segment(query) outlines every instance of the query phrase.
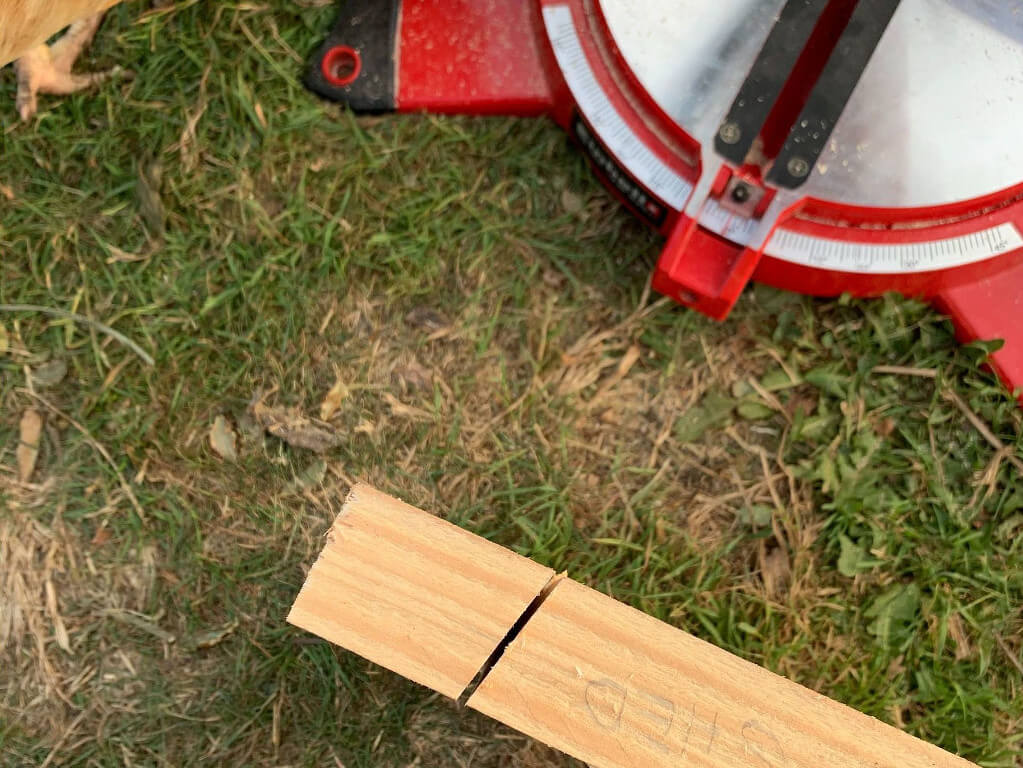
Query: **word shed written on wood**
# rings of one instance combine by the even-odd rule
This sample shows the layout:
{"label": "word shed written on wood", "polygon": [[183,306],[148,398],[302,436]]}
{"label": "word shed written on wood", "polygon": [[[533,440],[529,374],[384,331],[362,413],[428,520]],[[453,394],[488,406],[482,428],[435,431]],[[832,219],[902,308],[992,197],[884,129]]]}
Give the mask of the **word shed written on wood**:
{"label": "word shed written on wood", "polygon": [[289,615],[290,622],[467,705],[598,768],[664,768],[685,765],[719,768],[964,768],[971,763],[737,657],[457,527],[363,485],[355,486]]}

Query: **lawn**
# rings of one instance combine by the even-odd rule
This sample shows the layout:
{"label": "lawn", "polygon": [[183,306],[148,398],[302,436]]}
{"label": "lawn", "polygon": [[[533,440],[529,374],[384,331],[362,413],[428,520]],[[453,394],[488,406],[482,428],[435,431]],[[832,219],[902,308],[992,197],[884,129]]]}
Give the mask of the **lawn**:
{"label": "lawn", "polygon": [[[82,67],[128,66],[136,77],[61,102],[48,96],[31,124],[16,122],[11,71],[0,80],[0,304],[48,308],[0,312],[0,762],[7,765],[471,766],[481,768],[579,765],[568,758],[285,624],[284,617],[351,482],[362,479],[760,664],[986,766],[1023,767],[1023,418],[1015,401],[983,367],[985,345],[958,346],[944,317],[902,298],[818,300],[753,286],[722,325],[648,294],[647,281],[659,240],[613,203],[559,130],[544,120],[403,117],[357,118],[316,99],[299,82],[303,59],[328,29],[335,10],[286,2],[184,2],[165,9],[126,4],[111,11]],[[325,416],[340,444],[321,454],[264,433],[250,413],[253,402],[315,418],[332,390]],[[42,416],[41,449],[27,483],[17,475],[19,424],[28,409]],[[237,438],[235,458],[214,452],[208,435],[215,424]]]}

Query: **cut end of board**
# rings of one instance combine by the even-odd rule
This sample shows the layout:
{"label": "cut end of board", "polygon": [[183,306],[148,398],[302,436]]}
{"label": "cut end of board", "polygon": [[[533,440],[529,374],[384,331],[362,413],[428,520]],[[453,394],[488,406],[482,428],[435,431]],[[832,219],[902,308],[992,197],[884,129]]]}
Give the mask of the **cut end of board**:
{"label": "cut end of board", "polygon": [[[287,623],[303,628],[300,623],[301,611],[298,607],[303,595],[309,587],[310,578],[327,551],[325,546],[320,552],[307,574],[297,597],[290,609],[286,618]],[[342,506],[332,525],[324,535],[325,545],[330,546],[333,529],[346,514],[350,504],[354,503],[360,488],[373,488],[363,483],[356,483],[349,491]]]}
{"label": "cut end of board", "polygon": [[344,647],[372,661],[456,700],[460,698],[514,625],[554,577],[554,571],[363,484],[355,485],[329,532],[323,551],[312,567],[287,619],[290,623]]}

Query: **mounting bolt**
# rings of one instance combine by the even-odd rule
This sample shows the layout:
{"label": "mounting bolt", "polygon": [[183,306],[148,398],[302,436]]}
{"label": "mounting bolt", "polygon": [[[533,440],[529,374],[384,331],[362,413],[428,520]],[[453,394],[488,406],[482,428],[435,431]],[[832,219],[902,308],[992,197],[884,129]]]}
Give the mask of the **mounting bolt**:
{"label": "mounting bolt", "polygon": [[741,182],[734,186],[731,192],[731,198],[735,203],[742,204],[746,202],[750,199],[752,191],[748,184]]}
{"label": "mounting bolt", "polygon": [[791,158],[787,164],[788,173],[793,177],[798,178],[804,178],[810,171],[810,165],[804,158],[796,156]]}
{"label": "mounting bolt", "polygon": [[737,123],[733,122],[727,122],[722,124],[719,130],[719,137],[721,141],[729,145],[736,144],[740,139],[742,135],[741,129]]}

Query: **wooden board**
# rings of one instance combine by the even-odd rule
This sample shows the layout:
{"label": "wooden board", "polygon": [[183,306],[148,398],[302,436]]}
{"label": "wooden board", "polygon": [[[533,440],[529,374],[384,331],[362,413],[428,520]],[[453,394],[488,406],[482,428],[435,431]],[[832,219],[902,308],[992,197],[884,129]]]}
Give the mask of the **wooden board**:
{"label": "wooden board", "polygon": [[[290,614],[289,621],[455,699],[468,693],[468,705],[598,768],[747,768],[967,768],[968,762],[726,652],[487,541],[360,484],[353,491]],[[466,690],[479,672],[483,675],[476,690]]]}
{"label": "wooden board", "polygon": [[449,697],[458,698],[522,614],[554,575],[552,570],[366,486],[354,487],[288,616],[288,621]]}
{"label": "wooden board", "polygon": [[628,768],[690,765],[715,768],[962,768],[973,764],[720,649],[567,578],[557,584],[468,701],[469,706],[599,768]]}

